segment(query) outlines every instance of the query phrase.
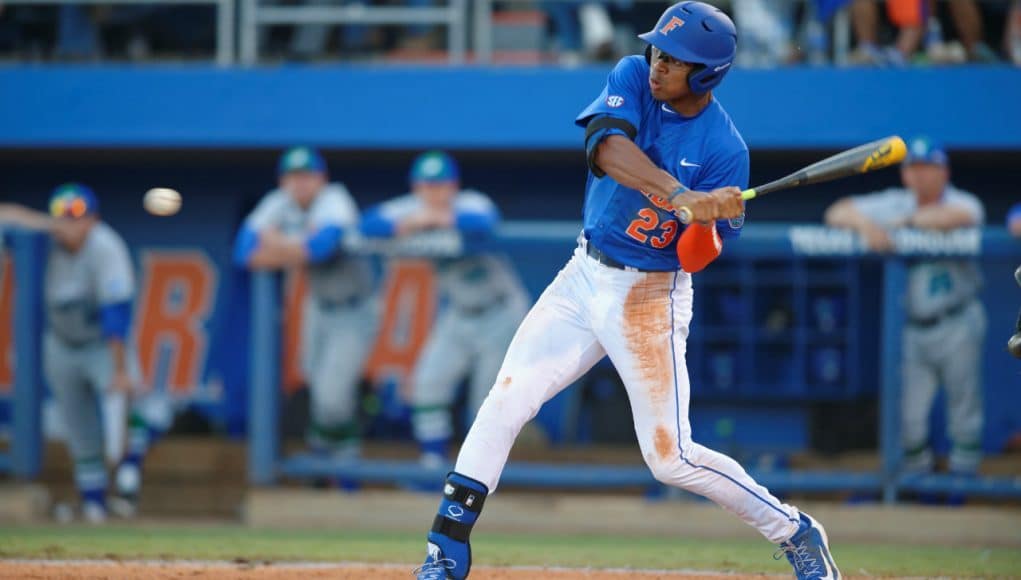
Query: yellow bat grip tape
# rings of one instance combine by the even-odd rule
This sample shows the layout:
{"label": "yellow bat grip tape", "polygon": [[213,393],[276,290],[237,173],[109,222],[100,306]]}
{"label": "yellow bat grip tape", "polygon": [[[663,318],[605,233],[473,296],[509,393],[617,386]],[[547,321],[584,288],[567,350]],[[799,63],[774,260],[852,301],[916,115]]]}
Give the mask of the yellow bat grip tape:
{"label": "yellow bat grip tape", "polygon": [[751,188],[746,190],[742,191],[741,196],[743,200],[749,200],[754,199],[757,195],[755,188]]}

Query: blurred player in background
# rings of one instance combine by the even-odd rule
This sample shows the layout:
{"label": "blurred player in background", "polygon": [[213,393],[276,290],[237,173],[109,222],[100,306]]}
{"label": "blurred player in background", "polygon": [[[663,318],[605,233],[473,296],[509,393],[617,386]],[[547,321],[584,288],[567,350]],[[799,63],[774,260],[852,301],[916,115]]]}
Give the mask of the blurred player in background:
{"label": "blurred player in background", "polygon": [[155,432],[139,412],[132,413],[130,440],[125,450],[125,418],[127,405],[140,381],[138,367],[128,346],[135,289],[133,267],[125,241],[99,217],[98,199],[90,188],[70,182],[57,188],[50,201],[50,216],[14,204],[0,204],[0,222],[50,232],[55,243],[51,246],[45,277],[46,328],[43,351],[44,374],[57,403],[74,463],[75,481],[81,497],[83,519],[99,524],[107,518],[107,472],[103,452],[111,463],[120,461],[116,481],[117,493],[110,505],[118,515],[133,516],[141,482],[141,462]]}
{"label": "blurred player in background", "polygon": [[457,258],[437,260],[435,264],[442,296],[447,302],[418,360],[412,383],[413,430],[421,449],[423,465],[434,467],[446,465],[449,444],[453,431],[451,412],[459,383],[467,376],[471,376],[466,409],[472,420],[486,394],[495,381],[507,347],[528,307],[527,294],[507,260],[482,250],[499,222],[499,212],[489,198],[477,191],[461,189],[458,165],[452,156],[433,150],[416,157],[410,171],[411,193],[391,200],[367,211],[362,223],[362,233],[374,237],[407,237],[426,231],[446,230],[460,232],[465,246],[465,254]]}
{"label": "blurred player in background", "polygon": [[[953,444],[949,459],[951,473],[975,474],[981,458],[983,415],[981,384],[981,357],[987,317],[978,296],[982,281],[976,261],[959,259],[918,259],[910,266],[907,293],[908,320],[904,330],[902,438],[905,454],[905,469],[912,471],[931,471],[934,459],[929,440],[929,416],[938,387],[942,384],[947,396],[948,433]],[[984,222],[984,208],[977,197],[950,184],[947,153],[925,137],[910,141],[908,153],[901,170],[903,187],[841,199],[826,210],[825,219],[827,226],[855,229],[874,251],[883,252],[895,250],[890,232],[899,228],[945,231],[982,226]]]}
{"label": "blurred player in background", "polygon": [[359,213],[354,200],[342,183],[329,183],[325,161],[316,150],[304,146],[286,150],[278,164],[278,187],[268,193],[246,219],[236,239],[234,257],[236,264],[255,270],[306,268],[309,279],[309,295],[305,302],[301,343],[303,369],[310,388],[310,422],[308,440],[313,450],[341,459],[356,457],[360,451],[360,433],[357,421],[357,389],[366,356],[373,341],[376,318],[372,299],[372,277],[368,263],[343,252],[343,240],[358,228]]}
{"label": "blurred player in background", "polygon": [[[689,258],[690,236],[708,234],[708,247],[721,248],[720,235],[735,237],[745,221],[740,187],[747,187],[749,167],[748,149],[733,123],[712,92],[730,70],[736,54],[737,32],[731,20],[716,8],[702,2],[682,2],[666,9],[653,29],[639,37],[648,44],[646,54],[625,57],[614,67],[602,92],[574,121],[584,129],[588,165],[583,230],[573,256],[538,300],[515,334],[495,383],[478,414],[444,486],[444,495],[428,537],[426,562],[418,569],[418,580],[462,580],[472,567],[469,535],[489,495],[497,486],[516,436],[542,405],[608,355],[625,385],[641,453],[657,481],[710,498],[777,544],[800,578],[839,578],[823,528],[805,513],[775,498],[731,458],[693,442],[688,413],[690,390],[685,354],[693,300]],[[683,228],[676,213],[684,208],[695,223]]]}

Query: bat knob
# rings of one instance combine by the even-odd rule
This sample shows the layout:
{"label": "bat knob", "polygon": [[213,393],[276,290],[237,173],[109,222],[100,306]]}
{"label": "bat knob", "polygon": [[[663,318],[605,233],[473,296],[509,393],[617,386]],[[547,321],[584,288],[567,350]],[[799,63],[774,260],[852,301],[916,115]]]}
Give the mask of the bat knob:
{"label": "bat knob", "polygon": [[693,213],[688,207],[684,206],[677,210],[677,215],[681,223],[686,225],[691,223],[693,219]]}

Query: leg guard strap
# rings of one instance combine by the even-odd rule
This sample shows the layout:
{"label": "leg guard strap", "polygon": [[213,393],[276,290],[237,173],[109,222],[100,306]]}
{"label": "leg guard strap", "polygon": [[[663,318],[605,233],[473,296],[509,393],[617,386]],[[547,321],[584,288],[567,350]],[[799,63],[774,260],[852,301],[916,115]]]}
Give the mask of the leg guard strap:
{"label": "leg guard strap", "polygon": [[467,543],[470,536],[471,526],[457,521],[443,515],[436,515],[433,524],[431,531],[441,534],[458,542]]}

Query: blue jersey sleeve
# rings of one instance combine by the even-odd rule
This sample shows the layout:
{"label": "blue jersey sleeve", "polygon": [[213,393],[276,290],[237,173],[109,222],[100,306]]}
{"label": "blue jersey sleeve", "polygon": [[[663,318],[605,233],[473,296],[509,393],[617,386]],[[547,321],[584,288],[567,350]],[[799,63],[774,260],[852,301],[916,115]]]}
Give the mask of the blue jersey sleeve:
{"label": "blue jersey sleeve", "polygon": [[233,255],[233,261],[236,266],[243,267],[247,267],[249,260],[258,247],[259,241],[257,231],[249,225],[245,224],[238,233],[235,240]]}
{"label": "blue jersey sleeve", "polygon": [[342,229],[338,226],[330,224],[320,228],[306,238],[305,243],[305,247],[307,254],[309,263],[320,263],[325,261],[332,257],[339,249],[342,236]]}
{"label": "blue jersey sleeve", "polygon": [[103,305],[100,309],[100,321],[103,337],[108,339],[115,338],[125,340],[128,334],[131,320],[131,301],[124,301]]}
{"label": "blue jersey sleeve", "polygon": [[458,212],[455,219],[456,228],[465,234],[483,235],[490,235],[493,231],[495,226],[498,221],[498,217],[492,214],[465,212]]}
{"label": "blue jersey sleeve", "polygon": [[[606,115],[621,119],[640,129],[642,119],[643,101],[647,96],[648,66],[642,56],[629,56],[619,61],[609,76],[606,84],[599,96],[580,113],[574,123],[584,128],[593,117]],[[623,131],[616,130],[623,135]]]}
{"label": "blue jersey sleeve", "polygon": [[394,237],[396,230],[396,220],[386,215],[381,205],[377,205],[367,210],[363,215],[360,224],[360,230],[363,235],[369,237]]}
{"label": "blue jersey sleeve", "polygon": [[[743,190],[748,188],[750,165],[748,151],[745,149],[724,158],[708,167],[707,175],[699,180],[690,188],[706,192],[722,187],[735,186]],[[730,220],[718,220],[717,225],[718,232],[722,238],[731,238],[739,236],[744,223],[744,216]]]}
{"label": "blue jersey sleeve", "polygon": [[460,194],[454,203],[455,226],[461,233],[479,237],[486,237],[492,234],[500,220],[499,209],[493,204],[489,198],[477,193]]}

